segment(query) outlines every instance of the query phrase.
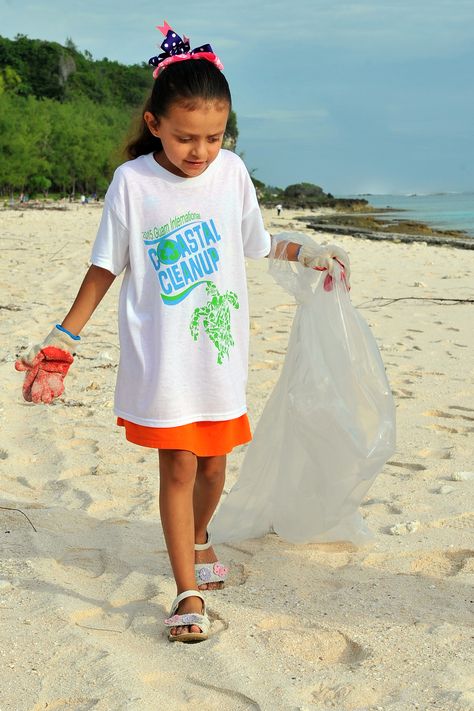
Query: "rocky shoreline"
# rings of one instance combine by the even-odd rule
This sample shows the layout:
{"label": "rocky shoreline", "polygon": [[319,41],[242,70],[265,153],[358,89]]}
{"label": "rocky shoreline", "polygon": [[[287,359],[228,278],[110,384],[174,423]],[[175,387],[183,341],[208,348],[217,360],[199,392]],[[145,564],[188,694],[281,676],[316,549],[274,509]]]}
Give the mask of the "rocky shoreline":
{"label": "rocky shoreline", "polygon": [[408,220],[390,219],[390,209],[376,211],[378,216],[382,213],[387,214],[387,219],[383,220],[367,212],[343,212],[335,211],[330,214],[297,217],[296,219],[304,223],[306,227],[318,232],[332,233],[336,235],[348,235],[366,239],[408,243],[419,242],[436,245],[446,245],[464,249],[474,249],[474,238],[465,232],[457,230],[441,230],[433,228],[425,223]]}

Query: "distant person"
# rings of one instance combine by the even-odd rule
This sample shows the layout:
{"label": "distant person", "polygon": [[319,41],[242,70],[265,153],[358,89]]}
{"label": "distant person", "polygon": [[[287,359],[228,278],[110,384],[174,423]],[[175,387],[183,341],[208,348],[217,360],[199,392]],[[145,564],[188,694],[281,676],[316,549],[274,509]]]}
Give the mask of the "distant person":
{"label": "distant person", "polygon": [[83,194],[82,193],[80,200],[81,204],[84,205],[87,203],[87,199],[85,195]]}
{"label": "distant person", "polygon": [[[149,61],[156,67],[154,87],[144,107],[139,131],[126,147],[129,160],[117,169],[107,193],[89,269],[68,314],[39,345],[33,347],[16,367],[28,370],[24,388],[25,399],[49,402],[63,392],[62,383],[83,329],[117,276],[125,271],[119,303],[120,360],[115,395],[115,412],[129,442],[159,450],[161,520],[177,590],[166,625],[169,641],[195,642],[207,639],[210,626],[202,591],[222,587],[228,570],[217,559],[206,530],[223,491],[227,452],[251,439],[245,395],[248,367],[249,317],[245,261],[269,256],[272,238],[265,229],[252,181],[240,157],[222,148],[232,97],[219,60],[208,44],[189,54],[189,45],[164,24],[163,54]],[[274,246],[276,252],[310,267],[330,268],[335,257],[349,268],[348,254],[336,246],[302,246],[292,242]],[[32,372],[48,349],[54,350],[58,378],[49,386],[51,373],[44,369],[31,386]]]}
{"label": "distant person", "polygon": [[277,204],[276,207],[277,212],[277,216],[280,216],[282,211],[283,207],[281,204]]}

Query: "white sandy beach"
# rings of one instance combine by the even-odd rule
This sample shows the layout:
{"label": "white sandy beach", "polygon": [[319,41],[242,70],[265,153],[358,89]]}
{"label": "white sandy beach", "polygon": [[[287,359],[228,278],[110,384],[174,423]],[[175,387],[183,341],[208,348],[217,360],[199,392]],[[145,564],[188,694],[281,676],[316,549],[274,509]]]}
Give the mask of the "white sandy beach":
{"label": "white sandy beach", "polygon": [[[175,593],[159,519],[157,453],[128,443],[115,423],[112,406],[118,351],[116,312],[119,278],[85,330],[80,352],[67,378],[64,398],[50,406],[32,405],[21,400],[22,375],[14,370],[15,353],[42,339],[70,306],[85,272],[100,215],[99,207],[74,205],[63,211],[0,211],[1,268],[0,307],[1,429],[0,442],[1,506],[22,509],[37,531],[19,511],[0,510],[0,711],[287,711],[432,711],[466,711],[474,708],[473,618],[474,538],[474,455],[474,305],[402,300],[384,306],[370,301],[377,297],[473,298],[474,252],[446,247],[375,242],[347,237],[334,239],[350,253],[352,264],[352,300],[371,326],[379,344],[397,404],[398,450],[378,477],[361,509],[375,537],[373,545],[358,549],[346,543],[293,546],[275,536],[218,547],[221,560],[233,568],[227,588],[206,594],[213,628],[210,640],[198,645],[169,644],[162,624]],[[252,333],[248,396],[250,419],[255,425],[281,368],[295,306],[268,274],[268,261],[248,262]],[[291,212],[263,211],[272,232],[303,229]],[[229,455],[227,492],[236,479],[245,447]]]}

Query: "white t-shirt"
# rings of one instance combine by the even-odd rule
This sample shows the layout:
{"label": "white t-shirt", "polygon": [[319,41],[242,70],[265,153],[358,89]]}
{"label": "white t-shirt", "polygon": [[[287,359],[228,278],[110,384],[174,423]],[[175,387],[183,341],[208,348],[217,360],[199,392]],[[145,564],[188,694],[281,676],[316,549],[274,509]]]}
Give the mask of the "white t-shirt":
{"label": "white t-shirt", "polygon": [[173,427],[196,421],[215,421],[235,418],[246,412],[249,323],[245,257],[261,258],[270,252],[270,236],[264,227],[254,188],[243,162],[232,152],[222,150],[203,174],[193,178],[183,178],[164,170],[149,153],[118,167],[107,193],[101,222],[92,252],[92,263],[117,275],[125,269],[119,302],[120,359],[115,396],[115,414],[135,423],[153,427]]}

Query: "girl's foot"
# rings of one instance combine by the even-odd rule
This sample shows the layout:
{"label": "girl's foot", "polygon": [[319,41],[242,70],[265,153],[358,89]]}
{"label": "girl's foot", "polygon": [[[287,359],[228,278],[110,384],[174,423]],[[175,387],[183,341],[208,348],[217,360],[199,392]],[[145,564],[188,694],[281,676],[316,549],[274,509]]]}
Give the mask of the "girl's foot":
{"label": "girl's foot", "polygon": [[[206,550],[200,551],[195,551],[195,564],[210,564],[217,563],[218,559],[216,555],[212,546]],[[220,582],[211,582],[199,584],[198,587],[199,590],[206,590],[219,589],[224,587],[224,582],[222,581]]]}
{"label": "girl's foot", "polygon": [[[220,589],[224,587],[224,580],[229,570],[219,562],[216,554],[213,548],[208,534],[206,534],[206,541],[197,541],[195,547],[195,553],[196,575],[198,587],[199,590],[209,590]],[[215,577],[222,579],[216,582]]]}
{"label": "girl's foot", "polygon": [[[175,615],[196,614],[202,615],[204,607],[202,598],[191,596],[182,600],[174,612]],[[170,634],[173,636],[185,635],[191,633],[195,633],[199,634],[203,631],[199,626],[192,624],[188,626],[171,627]]]}

